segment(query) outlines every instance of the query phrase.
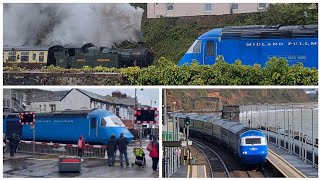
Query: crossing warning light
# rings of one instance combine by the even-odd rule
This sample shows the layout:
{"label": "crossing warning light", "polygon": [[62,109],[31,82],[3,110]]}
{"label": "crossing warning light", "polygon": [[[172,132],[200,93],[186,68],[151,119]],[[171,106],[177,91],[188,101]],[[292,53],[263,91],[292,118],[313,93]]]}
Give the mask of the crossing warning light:
{"label": "crossing warning light", "polygon": [[185,125],[187,125],[187,127],[190,123],[190,118],[188,117],[186,117],[185,121]]}
{"label": "crossing warning light", "polygon": [[28,112],[30,113],[19,113],[19,122],[22,124],[32,124],[30,125],[34,124],[35,116],[33,112]]}

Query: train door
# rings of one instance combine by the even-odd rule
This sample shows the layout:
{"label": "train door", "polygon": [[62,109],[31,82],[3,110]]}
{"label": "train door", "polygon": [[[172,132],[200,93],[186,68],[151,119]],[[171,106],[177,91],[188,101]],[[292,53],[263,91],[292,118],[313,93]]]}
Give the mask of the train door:
{"label": "train door", "polygon": [[96,117],[90,117],[90,129],[89,136],[90,134],[90,139],[94,139],[93,140],[98,137],[98,124],[97,124],[98,122]]}
{"label": "train door", "polygon": [[203,47],[203,64],[211,65],[215,63],[216,55],[216,49],[215,42],[213,40],[210,40],[206,41],[206,42]]}

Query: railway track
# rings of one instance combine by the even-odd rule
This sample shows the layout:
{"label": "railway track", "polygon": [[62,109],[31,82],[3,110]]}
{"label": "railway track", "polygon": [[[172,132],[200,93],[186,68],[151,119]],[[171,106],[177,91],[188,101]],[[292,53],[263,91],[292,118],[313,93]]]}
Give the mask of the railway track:
{"label": "railway track", "polygon": [[206,158],[209,163],[210,168],[212,177],[227,178],[231,177],[230,176],[229,172],[225,164],[221,158],[213,149],[199,141],[198,141],[195,139],[191,139],[193,143],[193,145],[197,147],[206,157]]}
{"label": "railway track", "polygon": [[[241,165],[240,159],[226,148],[221,148],[221,145],[219,145],[215,144],[213,140],[208,141],[204,138],[194,137],[196,136],[192,137],[193,141],[193,145],[195,140],[199,142],[199,141],[203,144],[207,146],[217,153],[222,160],[223,161],[224,161],[227,168],[228,169],[229,177],[233,178],[244,177],[258,178],[267,177],[274,177],[273,173],[269,172],[269,169],[263,166],[258,168],[245,168],[242,163]],[[218,173],[213,173],[214,175]],[[226,177],[228,176],[223,176]]]}

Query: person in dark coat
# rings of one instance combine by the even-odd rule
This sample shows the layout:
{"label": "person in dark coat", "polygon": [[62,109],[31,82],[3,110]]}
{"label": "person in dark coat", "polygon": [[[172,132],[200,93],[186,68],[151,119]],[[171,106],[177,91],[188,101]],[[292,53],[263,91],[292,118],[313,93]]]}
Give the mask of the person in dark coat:
{"label": "person in dark coat", "polygon": [[157,137],[158,136],[153,136],[153,141],[149,143],[148,148],[147,146],[147,150],[151,153],[149,155],[152,159],[152,166],[153,172],[156,172],[159,160],[159,143]]}
{"label": "person in dark coat", "polygon": [[20,144],[20,142],[21,140],[19,135],[17,134],[16,133],[16,137],[15,141],[16,139],[15,153],[17,153],[17,150]]}
{"label": "person in dark coat", "polygon": [[7,137],[6,134],[3,134],[3,154],[5,154],[6,150],[7,141]]}
{"label": "person in dark coat", "polygon": [[117,144],[118,144],[118,146],[120,154],[120,166],[123,167],[123,155],[124,155],[127,167],[129,167],[129,163],[127,155],[127,148],[128,142],[126,138],[125,139],[123,132],[122,134],[121,132],[120,137]]}
{"label": "person in dark coat", "polygon": [[117,145],[116,139],[114,134],[112,134],[107,145],[107,149],[108,161],[109,166],[114,166],[115,160],[116,145]]}
{"label": "person in dark coat", "polygon": [[9,137],[8,141],[9,139],[10,153],[10,157],[14,157],[14,155],[16,147],[17,142],[17,138],[16,134],[12,134],[12,135],[13,136]]}

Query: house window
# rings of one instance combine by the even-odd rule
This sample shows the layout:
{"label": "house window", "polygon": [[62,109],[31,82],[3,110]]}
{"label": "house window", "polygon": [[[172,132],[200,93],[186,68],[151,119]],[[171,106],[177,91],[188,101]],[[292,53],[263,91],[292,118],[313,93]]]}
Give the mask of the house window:
{"label": "house window", "polygon": [[238,9],[238,3],[232,3],[231,9]]}
{"label": "house window", "polygon": [[174,9],[173,3],[168,3],[167,6],[167,10],[169,11],[173,11]]}
{"label": "house window", "polygon": [[55,104],[51,104],[50,106],[51,112],[57,111],[56,110],[56,105]]}
{"label": "house window", "polygon": [[36,53],[33,53],[33,55],[32,60],[35,61],[36,59]]}
{"label": "house window", "polygon": [[120,107],[116,107],[116,114],[119,118],[120,113],[119,115],[120,111]]}
{"label": "house window", "polygon": [[39,62],[44,62],[44,52],[40,52],[39,55]]}
{"label": "house window", "polygon": [[265,9],[267,5],[266,3],[258,3],[258,9]]}
{"label": "house window", "polygon": [[29,60],[29,52],[21,52],[21,61],[24,62],[28,62]]}
{"label": "house window", "polygon": [[205,4],[205,12],[211,12],[212,10],[212,4],[211,3],[209,4]]}
{"label": "house window", "polygon": [[42,106],[40,104],[39,106],[39,110],[41,113],[42,108],[41,110]]}
{"label": "house window", "polygon": [[43,111],[46,111],[46,105],[43,105]]}
{"label": "house window", "polygon": [[15,51],[11,51],[10,53],[9,51],[8,61],[16,61],[16,52]]}
{"label": "house window", "polygon": [[27,96],[24,92],[23,94],[23,101],[26,101],[27,97]]}

